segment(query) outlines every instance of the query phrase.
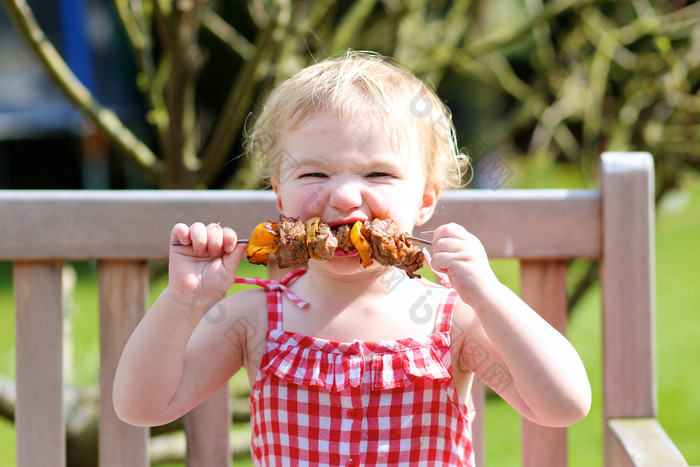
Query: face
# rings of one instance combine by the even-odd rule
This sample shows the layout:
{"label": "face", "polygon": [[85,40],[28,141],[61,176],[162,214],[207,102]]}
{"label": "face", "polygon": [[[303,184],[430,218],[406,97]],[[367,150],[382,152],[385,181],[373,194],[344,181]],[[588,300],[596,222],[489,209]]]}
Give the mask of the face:
{"label": "face", "polygon": [[332,226],[375,218],[391,218],[402,232],[412,232],[414,226],[423,224],[432,214],[437,198],[437,189],[426,185],[422,156],[410,153],[399,141],[369,118],[358,118],[345,122],[335,119],[315,118],[295,130],[284,133],[278,143],[279,162],[273,184],[277,197],[279,210],[287,216],[300,217],[304,220],[317,216]]}

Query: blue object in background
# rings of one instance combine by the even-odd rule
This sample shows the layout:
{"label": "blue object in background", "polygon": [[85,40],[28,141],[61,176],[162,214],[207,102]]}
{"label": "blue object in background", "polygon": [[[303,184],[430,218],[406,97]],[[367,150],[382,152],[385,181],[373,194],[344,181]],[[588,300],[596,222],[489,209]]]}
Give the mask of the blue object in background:
{"label": "blue object in background", "polygon": [[87,29],[87,23],[86,6],[84,0],[59,0],[60,19],[62,35],[63,55],[65,61],[76,76],[82,83],[86,87],[92,92],[94,92],[94,80],[93,63]]}

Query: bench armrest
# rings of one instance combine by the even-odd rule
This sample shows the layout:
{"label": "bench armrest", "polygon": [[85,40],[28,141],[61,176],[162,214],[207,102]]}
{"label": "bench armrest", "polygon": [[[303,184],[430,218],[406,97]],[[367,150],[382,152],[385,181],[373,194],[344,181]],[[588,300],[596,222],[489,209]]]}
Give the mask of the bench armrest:
{"label": "bench armrest", "polygon": [[656,467],[660,466],[671,467],[682,466],[687,467],[688,465],[678,449],[668,436],[656,418],[619,418],[608,420],[607,424],[619,443],[620,449],[616,449],[614,457],[616,461],[621,461],[621,465],[632,465],[636,467]]}

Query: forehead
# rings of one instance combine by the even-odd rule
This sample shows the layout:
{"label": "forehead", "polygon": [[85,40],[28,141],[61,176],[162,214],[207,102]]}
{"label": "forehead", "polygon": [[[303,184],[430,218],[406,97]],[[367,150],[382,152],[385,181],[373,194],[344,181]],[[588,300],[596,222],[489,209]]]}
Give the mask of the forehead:
{"label": "forehead", "polygon": [[348,162],[360,164],[370,161],[405,165],[414,161],[413,147],[403,134],[381,119],[373,118],[370,114],[349,119],[334,117],[314,117],[298,127],[281,133],[278,142],[278,155],[288,159],[287,164],[295,162],[316,165],[329,162],[341,163]]}

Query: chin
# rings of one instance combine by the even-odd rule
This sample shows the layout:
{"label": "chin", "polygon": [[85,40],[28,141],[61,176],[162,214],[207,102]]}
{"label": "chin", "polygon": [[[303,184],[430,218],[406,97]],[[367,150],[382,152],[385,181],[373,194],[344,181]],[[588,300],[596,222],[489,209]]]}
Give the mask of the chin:
{"label": "chin", "polygon": [[378,267],[382,267],[379,263],[375,263],[367,268],[363,268],[357,252],[349,254],[344,252],[339,253],[337,251],[332,259],[328,261],[309,260],[309,269],[314,268],[314,269],[331,271],[336,274],[345,275],[349,275],[367,272],[376,272]]}

